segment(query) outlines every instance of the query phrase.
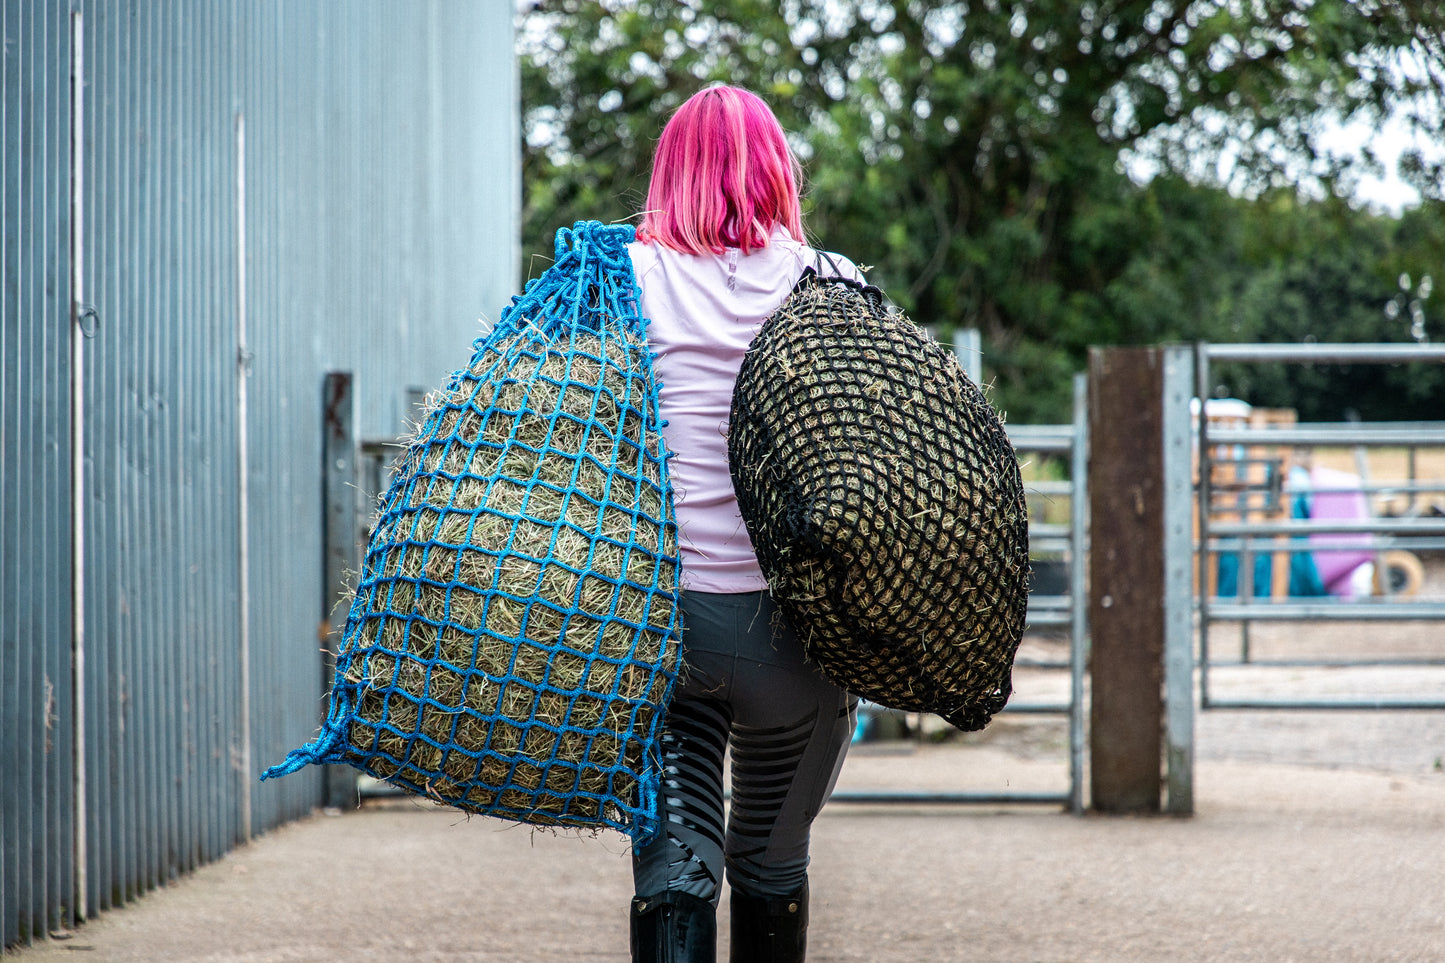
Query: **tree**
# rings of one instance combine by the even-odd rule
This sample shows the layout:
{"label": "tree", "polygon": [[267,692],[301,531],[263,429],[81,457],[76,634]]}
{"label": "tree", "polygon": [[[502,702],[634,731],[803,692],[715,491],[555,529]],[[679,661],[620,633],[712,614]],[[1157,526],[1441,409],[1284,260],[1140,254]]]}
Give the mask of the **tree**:
{"label": "tree", "polygon": [[[1347,191],[1359,170],[1321,147],[1324,114],[1375,124],[1402,106],[1426,134],[1445,143],[1445,10],[1421,0],[1384,4],[1366,0],[822,0],[683,2],[546,0],[521,18],[527,242],[576,217],[623,218],[640,206],[651,144],[666,115],[690,93],[714,79],[742,83],[770,99],[810,167],[810,228],[821,241],[875,266],[872,276],[920,323],[982,330],[995,401],[1017,420],[1058,420],[1066,413],[1068,378],[1092,343],[1196,336],[1209,327],[1211,299],[1181,287],[1191,268],[1160,255],[1159,243],[1219,229],[1203,221],[1187,229],[1171,222],[1177,204],[1210,205],[1166,185],[1226,186],[1248,198],[1291,187],[1331,197]],[[1440,170],[1417,158],[1406,165],[1427,196],[1441,196]],[[1151,170],[1166,188],[1142,191],[1125,170]]]}
{"label": "tree", "polygon": [[[1293,195],[1280,193],[1242,207],[1239,219],[1247,242],[1241,250],[1242,268],[1230,278],[1218,312],[1235,340],[1268,343],[1397,342],[1427,341],[1429,336],[1428,309],[1434,274],[1445,260],[1445,204],[1429,203],[1399,219],[1349,209],[1337,201],[1302,203]],[[1378,420],[1423,420],[1445,411],[1445,372],[1440,365],[1255,364],[1220,365],[1212,372],[1213,394],[1229,394],[1266,407],[1293,407],[1305,421]]]}

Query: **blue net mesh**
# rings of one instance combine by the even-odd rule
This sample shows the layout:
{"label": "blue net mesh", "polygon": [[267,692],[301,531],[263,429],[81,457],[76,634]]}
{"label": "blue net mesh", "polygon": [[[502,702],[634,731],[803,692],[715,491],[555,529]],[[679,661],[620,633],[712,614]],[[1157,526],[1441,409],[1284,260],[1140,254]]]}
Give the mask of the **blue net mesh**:
{"label": "blue net mesh", "polygon": [[393,483],[383,497],[339,650],[328,719],[318,737],[262,776],[279,776],[313,763],[343,762],[411,791],[466,810],[542,825],[616,828],[645,843],[656,832],[657,733],[677,669],[678,643],[676,530],[652,364],[627,245],[634,230],[585,222],[557,233],[555,264],[515,299],[489,335],[475,343],[472,361],[433,399]]}

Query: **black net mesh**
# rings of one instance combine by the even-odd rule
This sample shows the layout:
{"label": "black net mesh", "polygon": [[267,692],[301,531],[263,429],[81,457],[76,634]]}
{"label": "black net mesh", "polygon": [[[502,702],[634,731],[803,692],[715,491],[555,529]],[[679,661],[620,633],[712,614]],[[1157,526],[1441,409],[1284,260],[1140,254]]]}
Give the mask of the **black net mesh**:
{"label": "black net mesh", "polygon": [[818,279],[810,272],[763,327],[744,360],[734,393],[729,442],[730,466],[744,521],[775,599],[824,673],[855,694],[891,708],[936,713],[961,730],[982,729],[1011,693],[1011,671],[1026,615],[1028,571],[1027,513],[1017,459],[998,416],[949,352],[903,315],[884,306],[880,292],[851,282]]}

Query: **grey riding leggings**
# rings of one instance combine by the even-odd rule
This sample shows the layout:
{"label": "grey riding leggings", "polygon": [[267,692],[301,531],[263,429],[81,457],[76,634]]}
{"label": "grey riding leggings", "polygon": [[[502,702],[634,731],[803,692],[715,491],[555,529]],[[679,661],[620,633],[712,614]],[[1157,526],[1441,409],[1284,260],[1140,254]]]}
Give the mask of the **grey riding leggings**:
{"label": "grey riding leggings", "polygon": [[[633,854],[635,892],[643,896],[674,890],[716,902],[724,872],[730,887],[757,896],[779,896],[795,892],[806,879],[811,824],[834,787],[856,723],[856,701],[804,660],[802,648],[765,593],[715,594],[688,592],[682,596],[683,665],[660,740],[664,767],[661,796],[662,835]],[[724,824],[724,755],[731,747],[731,808]]]}

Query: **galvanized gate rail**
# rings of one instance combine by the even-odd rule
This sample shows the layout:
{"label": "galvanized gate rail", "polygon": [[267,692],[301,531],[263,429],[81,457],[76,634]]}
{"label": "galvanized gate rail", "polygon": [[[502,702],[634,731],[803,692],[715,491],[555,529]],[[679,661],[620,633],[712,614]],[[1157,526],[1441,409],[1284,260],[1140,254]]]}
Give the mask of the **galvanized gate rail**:
{"label": "galvanized gate rail", "polygon": [[1068,524],[1052,524],[1030,519],[1029,532],[1031,555],[1058,555],[1068,561],[1068,593],[1063,595],[1031,595],[1025,630],[1047,627],[1068,627],[1069,656],[1066,662],[1018,661],[1016,667],[1067,670],[1069,674],[1069,697],[1061,702],[1009,703],[1003,714],[1053,714],[1066,716],[1069,734],[1069,785],[1064,792],[992,792],[970,791],[838,790],[830,798],[831,802],[871,804],[1034,804],[1063,805],[1075,814],[1083,812],[1084,684],[1087,639],[1086,624],[1087,602],[1084,561],[1087,549],[1087,378],[1080,373],[1073,380],[1073,416],[1070,424],[1035,426],[1007,426],[1009,438],[1023,461],[1029,454],[1063,456],[1069,461],[1069,480],[1032,482],[1028,492],[1045,497],[1068,497],[1071,503]]}
{"label": "galvanized gate rail", "polygon": [[[1005,714],[1047,714],[1067,716],[1069,736],[1069,785],[1060,792],[876,791],[838,790],[829,798],[832,802],[870,804],[1040,804],[1065,806],[1073,813],[1083,812],[1084,684],[1087,604],[1083,558],[1086,550],[1087,474],[1086,378],[1080,374],[1073,381],[1073,422],[1066,425],[1008,426],[1010,440],[1021,457],[1031,454],[1067,457],[1071,477],[1067,480],[1033,482],[1028,493],[1045,497],[1067,497],[1070,501],[1070,520],[1066,525],[1029,521],[1030,549],[1034,555],[1059,555],[1068,561],[1069,587],[1066,595],[1031,595],[1025,629],[1068,627],[1070,656],[1063,662],[1019,661],[1018,667],[1069,671],[1069,697],[1061,702],[1010,703]],[[385,486],[398,449],[395,442],[372,439],[359,442],[355,481],[338,481],[339,491],[360,491],[360,500],[370,507]],[[385,783],[344,770],[330,796],[333,805],[342,805],[357,792],[366,797],[395,795],[399,792]],[[348,551],[346,525],[338,525],[336,552]],[[364,541],[364,526],[351,529]]]}
{"label": "galvanized gate rail", "polygon": [[[1199,696],[1202,709],[1415,710],[1445,708],[1445,699],[1341,698],[1337,699],[1217,698],[1210,689],[1210,668],[1225,665],[1213,658],[1210,626],[1224,621],[1241,623],[1242,640],[1240,664],[1299,667],[1445,665],[1445,657],[1378,659],[1314,659],[1260,660],[1249,655],[1248,628],[1253,621],[1445,621],[1445,600],[1404,601],[1385,596],[1355,602],[1332,599],[1278,601],[1255,598],[1252,578],[1256,554],[1282,550],[1282,540],[1314,536],[1310,549],[1361,548],[1357,542],[1331,542],[1317,536],[1370,534],[1372,550],[1391,548],[1445,549],[1445,518],[1375,518],[1363,520],[1216,521],[1212,517],[1215,446],[1405,447],[1410,449],[1445,446],[1445,421],[1398,423],[1331,423],[1286,427],[1213,429],[1201,408],[1197,425],[1199,462],[1196,548],[1200,586],[1196,601],[1199,620]],[[1257,362],[1374,364],[1412,362],[1445,363],[1445,346],[1388,344],[1282,345],[1200,344],[1196,349],[1196,380],[1200,397],[1207,397],[1211,362]],[[1237,552],[1239,577],[1236,598],[1210,596],[1206,574],[1222,552]],[[1353,490],[1369,495],[1386,490],[1411,496],[1445,492],[1445,485],[1417,484],[1413,478],[1406,485],[1362,485]]]}

